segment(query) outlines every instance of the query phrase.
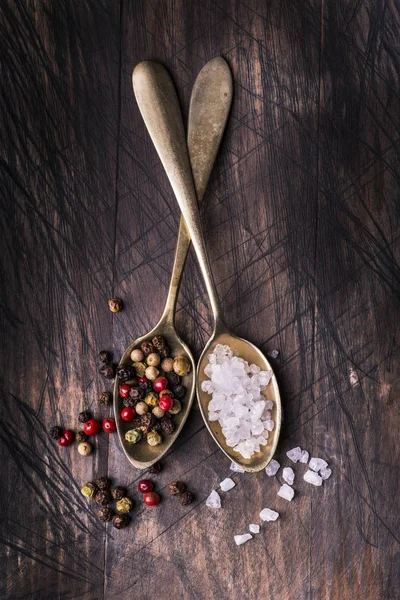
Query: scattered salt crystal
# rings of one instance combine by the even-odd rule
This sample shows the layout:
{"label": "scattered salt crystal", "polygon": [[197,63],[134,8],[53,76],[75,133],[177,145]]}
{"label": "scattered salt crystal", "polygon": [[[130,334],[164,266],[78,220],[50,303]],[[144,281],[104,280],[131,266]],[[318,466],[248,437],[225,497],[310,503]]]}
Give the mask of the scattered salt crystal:
{"label": "scattered salt crystal", "polygon": [[283,473],[282,475],[287,484],[292,485],[293,485],[294,479],[295,479],[295,475],[293,469],[290,467],[286,467],[283,469]]}
{"label": "scattered salt crystal", "polygon": [[209,508],[218,509],[216,508],[221,508],[221,499],[218,493],[214,490],[210,493],[210,494],[206,501],[206,506]]}
{"label": "scattered salt crystal", "polygon": [[236,544],[238,546],[243,544],[250,540],[253,536],[251,534],[245,533],[247,534],[240,535],[236,535],[234,536],[234,540]]}
{"label": "scattered salt crystal", "polygon": [[321,486],[322,484],[322,478],[315,472],[311,470],[308,470],[304,475],[304,480],[309,483],[316,486]]}
{"label": "scattered salt crystal", "polygon": [[274,459],[272,459],[265,469],[266,474],[271,477],[272,476],[274,476],[278,471],[280,467],[280,466],[279,462]]}
{"label": "scattered salt crystal", "polygon": [[324,468],[328,467],[328,463],[324,460],[320,458],[316,458],[312,457],[309,463],[309,468],[312,470],[317,472]]}
{"label": "scattered salt crystal", "polygon": [[297,463],[302,457],[302,451],[300,447],[296,447],[286,453],[286,455],[292,462]]}
{"label": "scattered salt crystal", "polygon": [[245,473],[244,469],[235,463],[231,461],[230,470],[237,473]]}
{"label": "scattered salt crystal", "polygon": [[260,529],[260,526],[257,524],[249,524],[249,531],[254,534],[255,534],[259,533]]}
{"label": "scattered salt crystal", "polygon": [[227,478],[222,481],[221,480],[220,486],[221,490],[225,492],[228,491],[234,487],[235,487],[235,483],[231,478]]}
{"label": "scattered salt crystal", "polygon": [[328,467],[321,469],[319,472],[320,477],[324,480],[326,480],[331,476],[332,472],[330,468]]}
{"label": "scattered salt crystal", "polygon": [[264,508],[260,513],[260,518],[264,521],[274,521],[279,517],[279,513],[268,508]]}
{"label": "scattered salt crystal", "polygon": [[279,356],[279,350],[275,349],[267,353],[268,356],[275,359]]}
{"label": "scattered salt crystal", "polygon": [[309,453],[307,451],[303,450],[302,451],[301,458],[299,460],[300,463],[302,463],[306,464],[308,462],[309,458]]}
{"label": "scattered salt crystal", "polygon": [[288,501],[292,500],[294,495],[294,491],[293,488],[286,484],[283,484],[277,494],[279,496],[283,498]]}

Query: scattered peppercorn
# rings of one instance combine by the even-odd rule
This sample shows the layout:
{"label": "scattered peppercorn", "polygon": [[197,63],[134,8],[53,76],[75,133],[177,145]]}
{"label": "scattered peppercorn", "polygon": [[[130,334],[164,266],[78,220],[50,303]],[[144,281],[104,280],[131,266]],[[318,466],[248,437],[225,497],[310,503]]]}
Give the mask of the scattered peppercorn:
{"label": "scattered peppercorn", "polygon": [[95,495],[94,499],[97,504],[101,506],[107,506],[107,505],[111,500],[111,495],[109,491],[110,490],[99,490]]}
{"label": "scattered peppercorn", "polygon": [[80,442],[78,446],[78,451],[80,455],[85,456],[87,456],[92,453],[93,447],[90,443],[86,442]]}
{"label": "scattered peppercorn", "polygon": [[107,522],[111,521],[111,520],[114,515],[114,511],[108,507],[105,507],[101,509],[97,512],[99,519],[103,522]]}
{"label": "scattered peppercorn", "polygon": [[112,522],[113,526],[117,529],[122,529],[129,525],[131,519],[129,515],[124,513],[122,514],[114,515],[114,517],[112,517]]}
{"label": "scattered peppercorn", "polygon": [[91,414],[89,411],[85,410],[81,412],[80,412],[78,416],[78,418],[79,422],[84,423],[91,419]]}
{"label": "scattered peppercorn", "polygon": [[188,491],[185,491],[179,498],[181,505],[186,506],[190,504],[194,501],[195,497],[195,496],[192,492]]}
{"label": "scattered peppercorn", "polygon": [[93,483],[101,490],[105,490],[109,488],[111,483],[109,479],[107,477],[103,476],[99,478]]}
{"label": "scattered peppercorn", "polygon": [[117,298],[112,298],[114,299],[110,299],[108,302],[109,307],[112,312],[115,313],[119,312],[122,308],[123,307],[123,303],[121,299]]}
{"label": "scattered peppercorn", "polygon": [[118,500],[122,499],[125,495],[125,489],[119,486],[114,486],[116,487],[111,488],[111,495],[114,500]]}
{"label": "scattered peppercorn", "polygon": [[163,336],[157,335],[152,338],[152,343],[154,347],[158,350],[159,350],[165,347],[166,343],[165,339]]}
{"label": "scattered peppercorn", "polygon": [[100,396],[99,399],[99,403],[100,403],[105,406],[109,406],[110,405],[112,400],[112,396],[111,392],[105,391],[103,391]]}
{"label": "scattered peppercorn", "polygon": [[141,349],[144,355],[147,356],[155,351],[155,347],[154,346],[151,342],[147,341],[143,341],[141,344]]}
{"label": "scattered peppercorn", "polygon": [[61,427],[57,426],[52,426],[49,431],[49,434],[51,438],[56,440],[60,438],[61,437],[63,433],[63,429]]}
{"label": "scattered peppercorn", "polygon": [[128,513],[132,510],[133,506],[133,503],[131,499],[127,497],[123,497],[123,498],[116,502],[116,508],[119,513]]}
{"label": "scattered peppercorn", "polygon": [[99,360],[104,363],[106,363],[110,362],[111,358],[110,352],[103,350],[99,352]]}
{"label": "scattered peppercorn", "polygon": [[178,481],[171,483],[169,486],[169,491],[171,495],[181,495],[186,490],[186,486],[183,482]]}
{"label": "scattered peppercorn", "polygon": [[162,468],[162,466],[160,462],[157,462],[153,464],[148,470],[149,473],[155,475],[161,472]]}
{"label": "scattered peppercorn", "polygon": [[85,432],[81,430],[76,433],[76,440],[78,443],[85,442],[88,440],[88,437]]}
{"label": "scattered peppercorn", "polygon": [[81,492],[85,497],[92,498],[94,497],[98,490],[98,489],[95,484],[88,482],[90,483],[87,483],[81,488]]}
{"label": "scattered peppercorn", "polygon": [[113,379],[115,376],[115,372],[116,368],[114,364],[112,363],[106,363],[100,368],[99,372],[104,378],[109,379]]}
{"label": "scattered peppercorn", "polygon": [[122,364],[117,366],[116,371],[116,376],[123,382],[132,379],[136,377],[136,371],[134,367],[126,364]]}

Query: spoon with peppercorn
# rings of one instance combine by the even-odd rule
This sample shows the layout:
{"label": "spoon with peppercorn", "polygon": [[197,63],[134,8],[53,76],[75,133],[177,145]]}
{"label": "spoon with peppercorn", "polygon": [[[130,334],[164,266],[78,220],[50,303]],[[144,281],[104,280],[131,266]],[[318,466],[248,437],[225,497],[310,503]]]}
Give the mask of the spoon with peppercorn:
{"label": "spoon with peppercorn", "polygon": [[[192,406],[195,390],[195,364],[190,350],[177,334],[174,323],[174,316],[179,285],[190,243],[190,237],[185,222],[181,216],[169,291],[162,315],[156,326],[147,334],[134,341],[125,351],[117,368],[114,392],[114,408],[119,436],[126,455],[134,466],[141,469],[150,467],[166,453],[180,433]],[[190,149],[198,199],[202,199],[223,134],[232,99],[232,79],[228,65],[220,56],[207,63],[200,72],[195,82],[191,97],[188,126],[188,145]]]}
{"label": "spoon with peppercorn", "polygon": [[[278,441],[281,423],[281,405],[278,384],[268,361],[258,348],[251,343],[230,333],[224,321],[201,228],[200,217],[196,195],[196,172],[193,162],[196,157],[190,147],[188,152],[180,109],[174,85],[167,71],[161,64],[154,61],[144,61],[137,65],[132,74],[133,87],[138,105],[150,135],[169,179],[189,231],[206,286],[214,319],[214,331],[202,353],[198,363],[196,389],[202,415],[209,432],[226,455],[243,470],[253,472],[264,469],[273,457]],[[221,391],[218,402],[214,402],[212,420],[209,410],[213,380],[209,386],[204,386],[209,370],[209,361],[229,362],[234,355],[242,360],[248,379],[252,378],[251,367],[257,376],[247,388],[242,387],[241,398],[237,392],[235,401],[232,394],[235,390],[229,390],[231,382],[226,377],[239,378],[232,376],[233,369],[239,368],[237,364],[226,371],[222,363],[218,377]],[[236,412],[225,428],[232,432],[236,423],[241,431],[235,430],[235,437],[239,436],[239,443],[232,444],[232,440],[224,436],[219,420],[213,420],[230,394]],[[270,423],[268,432],[261,436],[255,450],[254,440],[248,436],[253,434],[250,418],[255,410],[263,412],[254,416],[258,429],[262,416]],[[249,389],[262,391],[264,400],[258,402],[258,406],[248,407],[254,392]],[[227,86],[220,86],[217,77],[214,82],[215,90],[223,96],[229,96],[231,83]],[[219,355],[213,359],[209,358],[213,353]],[[228,413],[232,415],[232,407],[228,406]],[[264,420],[261,429],[264,434]],[[199,153],[203,152],[200,144]],[[254,398],[261,400],[261,395]]]}

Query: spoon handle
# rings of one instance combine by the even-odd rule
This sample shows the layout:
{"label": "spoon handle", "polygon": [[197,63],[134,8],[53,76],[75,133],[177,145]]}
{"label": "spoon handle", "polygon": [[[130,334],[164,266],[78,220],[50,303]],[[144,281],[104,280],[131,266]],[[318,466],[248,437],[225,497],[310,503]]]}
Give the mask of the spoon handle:
{"label": "spoon handle", "polygon": [[[222,57],[216,57],[208,62],[201,70],[197,77],[193,87],[190,103],[188,123],[187,143],[198,203],[202,200],[215,160],[222,139],[232,100],[233,86],[231,73],[228,65]],[[181,214],[172,272],[168,293],[163,313],[159,321],[173,326],[176,303],[180,282],[190,243],[190,235],[185,222]]]}
{"label": "spoon handle", "polygon": [[182,118],[178,100],[173,83],[167,71],[161,64],[154,61],[143,61],[135,67],[132,77],[133,88],[139,108],[151,138],[155,146],[173,189],[190,234],[205,282],[211,305],[215,323],[215,328],[219,328],[223,323],[222,313],[218,296],[216,290],[201,228],[197,200],[187,148]]}

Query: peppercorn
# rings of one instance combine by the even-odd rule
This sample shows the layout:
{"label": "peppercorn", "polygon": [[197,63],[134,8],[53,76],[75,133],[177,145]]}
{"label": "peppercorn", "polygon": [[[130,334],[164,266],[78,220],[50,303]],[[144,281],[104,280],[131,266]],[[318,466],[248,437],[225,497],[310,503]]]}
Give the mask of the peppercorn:
{"label": "peppercorn", "polygon": [[134,367],[126,364],[122,364],[117,366],[116,371],[116,376],[123,382],[136,377],[136,371]]}
{"label": "peppercorn", "polygon": [[117,529],[122,529],[129,525],[131,519],[129,515],[127,514],[119,514],[113,516],[112,521],[113,526]]}
{"label": "peppercorn", "polygon": [[127,442],[132,443],[137,443],[141,438],[142,437],[141,432],[135,429],[133,429],[126,432],[124,437]]}
{"label": "peppercorn", "polygon": [[180,377],[173,371],[169,372],[165,372],[167,373],[165,375],[169,382],[172,387],[179,385],[180,381]]}
{"label": "peppercorn", "polygon": [[156,431],[152,431],[147,434],[146,440],[147,439],[148,444],[153,447],[158,445],[162,443],[162,438],[160,434]]}
{"label": "peppercorn", "polygon": [[111,489],[111,495],[114,500],[118,500],[122,499],[125,495],[125,489],[119,486],[117,486],[112,488]]}
{"label": "peppercorn", "polygon": [[85,410],[81,412],[80,412],[78,416],[78,418],[79,422],[84,423],[91,419],[91,414],[89,411]]}
{"label": "peppercorn", "polygon": [[161,360],[160,355],[157,353],[152,353],[148,355],[146,359],[146,362],[148,366],[156,367],[160,364]]}
{"label": "peppercorn", "polygon": [[183,482],[178,481],[171,483],[169,486],[169,491],[171,495],[181,495],[186,490],[186,486]]}
{"label": "peppercorn", "polygon": [[140,362],[134,362],[133,365],[134,368],[138,377],[144,377],[145,375],[145,371],[147,367],[146,363],[144,362],[138,361]]}
{"label": "peppercorn", "polygon": [[181,402],[179,400],[175,399],[173,399],[173,403],[171,408],[167,411],[172,415],[178,414],[181,412],[182,408]]}
{"label": "peppercorn", "polygon": [[186,388],[182,385],[179,384],[179,385],[173,387],[172,390],[175,398],[179,399],[180,400],[181,399],[185,396],[186,392]]}
{"label": "peppercorn", "polygon": [[114,515],[114,511],[107,507],[100,509],[97,514],[101,522],[107,522],[111,521],[111,520]]}
{"label": "peppercorn", "polygon": [[158,376],[159,375],[159,371],[156,367],[148,366],[145,371],[145,375],[150,381],[154,381]]}
{"label": "peppercorn", "polygon": [[151,431],[153,431],[159,433],[162,431],[161,424],[159,420],[157,421],[156,421],[152,427]]}
{"label": "peppercorn", "polygon": [[154,347],[158,350],[165,347],[166,343],[166,341],[164,337],[159,335],[152,337],[152,343]]}
{"label": "peppercorn", "polygon": [[161,369],[166,373],[171,372],[173,369],[173,359],[171,358],[166,358],[162,360],[161,365]]}
{"label": "peppercorn", "polygon": [[110,309],[113,313],[117,313],[118,312],[122,309],[123,305],[122,300],[118,298],[113,298],[108,301],[108,304]]}
{"label": "peppercorn", "polygon": [[109,479],[107,477],[103,476],[99,478],[93,483],[101,490],[105,490],[109,488],[111,483]]}
{"label": "peppercorn", "polygon": [[94,499],[97,504],[101,506],[107,506],[108,503],[111,502],[111,495],[109,490],[99,490],[95,495]]}
{"label": "peppercorn", "polygon": [[141,349],[144,355],[147,356],[155,351],[155,347],[153,345],[150,341],[143,341],[141,344]]}
{"label": "peppercorn", "polygon": [[143,392],[152,391],[153,389],[152,382],[146,378],[146,379],[139,382],[139,387],[145,391]]}
{"label": "peppercorn", "polygon": [[128,513],[132,510],[133,506],[133,503],[131,499],[127,497],[123,497],[123,498],[116,502],[116,508],[119,513]]}
{"label": "peppercorn", "polygon": [[104,363],[106,363],[110,362],[111,358],[110,352],[103,350],[99,352],[99,360]]}
{"label": "peppercorn", "polygon": [[100,368],[99,372],[104,378],[109,379],[113,379],[115,376],[115,365],[112,363],[106,363]]}
{"label": "peppercorn", "polygon": [[86,483],[81,489],[81,492],[85,497],[92,498],[94,497],[98,490],[97,486],[92,483],[88,482],[90,483]]}
{"label": "peppercorn", "polygon": [[149,408],[147,404],[146,403],[141,401],[142,402],[138,402],[135,407],[136,413],[140,416],[148,412]]}
{"label": "peppercorn", "polygon": [[167,389],[163,389],[159,394],[159,399],[161,399],[165,397],[173,398],[174,396],[172,391]]}
{"label": "peppercorn", "polygon": [[189,359],[184,356],[179,356],[174,359],[173,368],[174,372],[178,374],[180,376],[184,376],[190,372],[191,366]]}
{"label": "peppercorn", "polygon": [[169,347],[167,346],[162,347],[164,348],[159,349],[159,353],[162,359],[168,358],[169,357],[171,352]]}
{"label": "peppercorn", "polygon": [[179,498],[181,505],[185,506],[189,505],[194,501],[195,497],[195,496],[192,492],[188,491],[185,491]]}
{"label": "peppercorn", "polygon": [[165,411],[160,408],[159,406],[155,406],[152,411],[152,413],[156,418],[160,419],[165,416]]}
{"label": "peppercorn", "polygon": [[88,437],[84,431],[78,431],[76,434],[76,441],[80,443],[81,442],[86,442],[88,438]]}
{"label": "peppercorn", "polygon": [[153,407],[157,406],[158,402],[158,395],[154,392],[149,392],[145,397],[144,401],[148,406]]}
{"label": "peppercorn", "polygon": [[170,417],[165,416],[160,422],[161,424],[161,428],[163,432],[169,435],[172,434],[175,430],[175,425],[173,421],[172,421]]}
{"label": "peppercorn", "polygon": [[105,406],[109,406],[112,400],[112,396],[111,392],[105,391],[103,391],[100,396],[99,399],[99,403],[103,404]]}
{"label": "peppercorn", "polygon": [[139,362],[143,361],[144,357],[144,356],[143,352],[139,349],[134,349],[131,353],[130,357],[133,363],[134,362]]}
{"label": "peppercorn", "polygon": [[150,413],[145,413],[147,414],[142,415],[140,419],[140,424],[138,428],[144,435],[147,435],[154,427],[156,423],[156,419],[154,415]]}
{"label": "peppercorn", "polygon": [[140,387],[134,387],[130,389],[129,393],[129,397],[136,401],[142,400],[145,396],[145,390]]}
{"label": "peppercorn", "polygon": [[156,462],[148,469],[148,473],[155,475],[161,472],[162,468],[162,466],[160,462]]}
{"label": "peppercorn", "polygon": [[49,434],[51,438],[56,440],[60,438],[61,437],[63,433],[63,429],[61,427],[57,426],[52,426],[49,431]]}
{"label": "peppercorn", "polygon": [[86,442],[81,442],[78,446],[78,451],[80,455],[85,456],[87,456],[92,453],[93,447],[90,443]]}

